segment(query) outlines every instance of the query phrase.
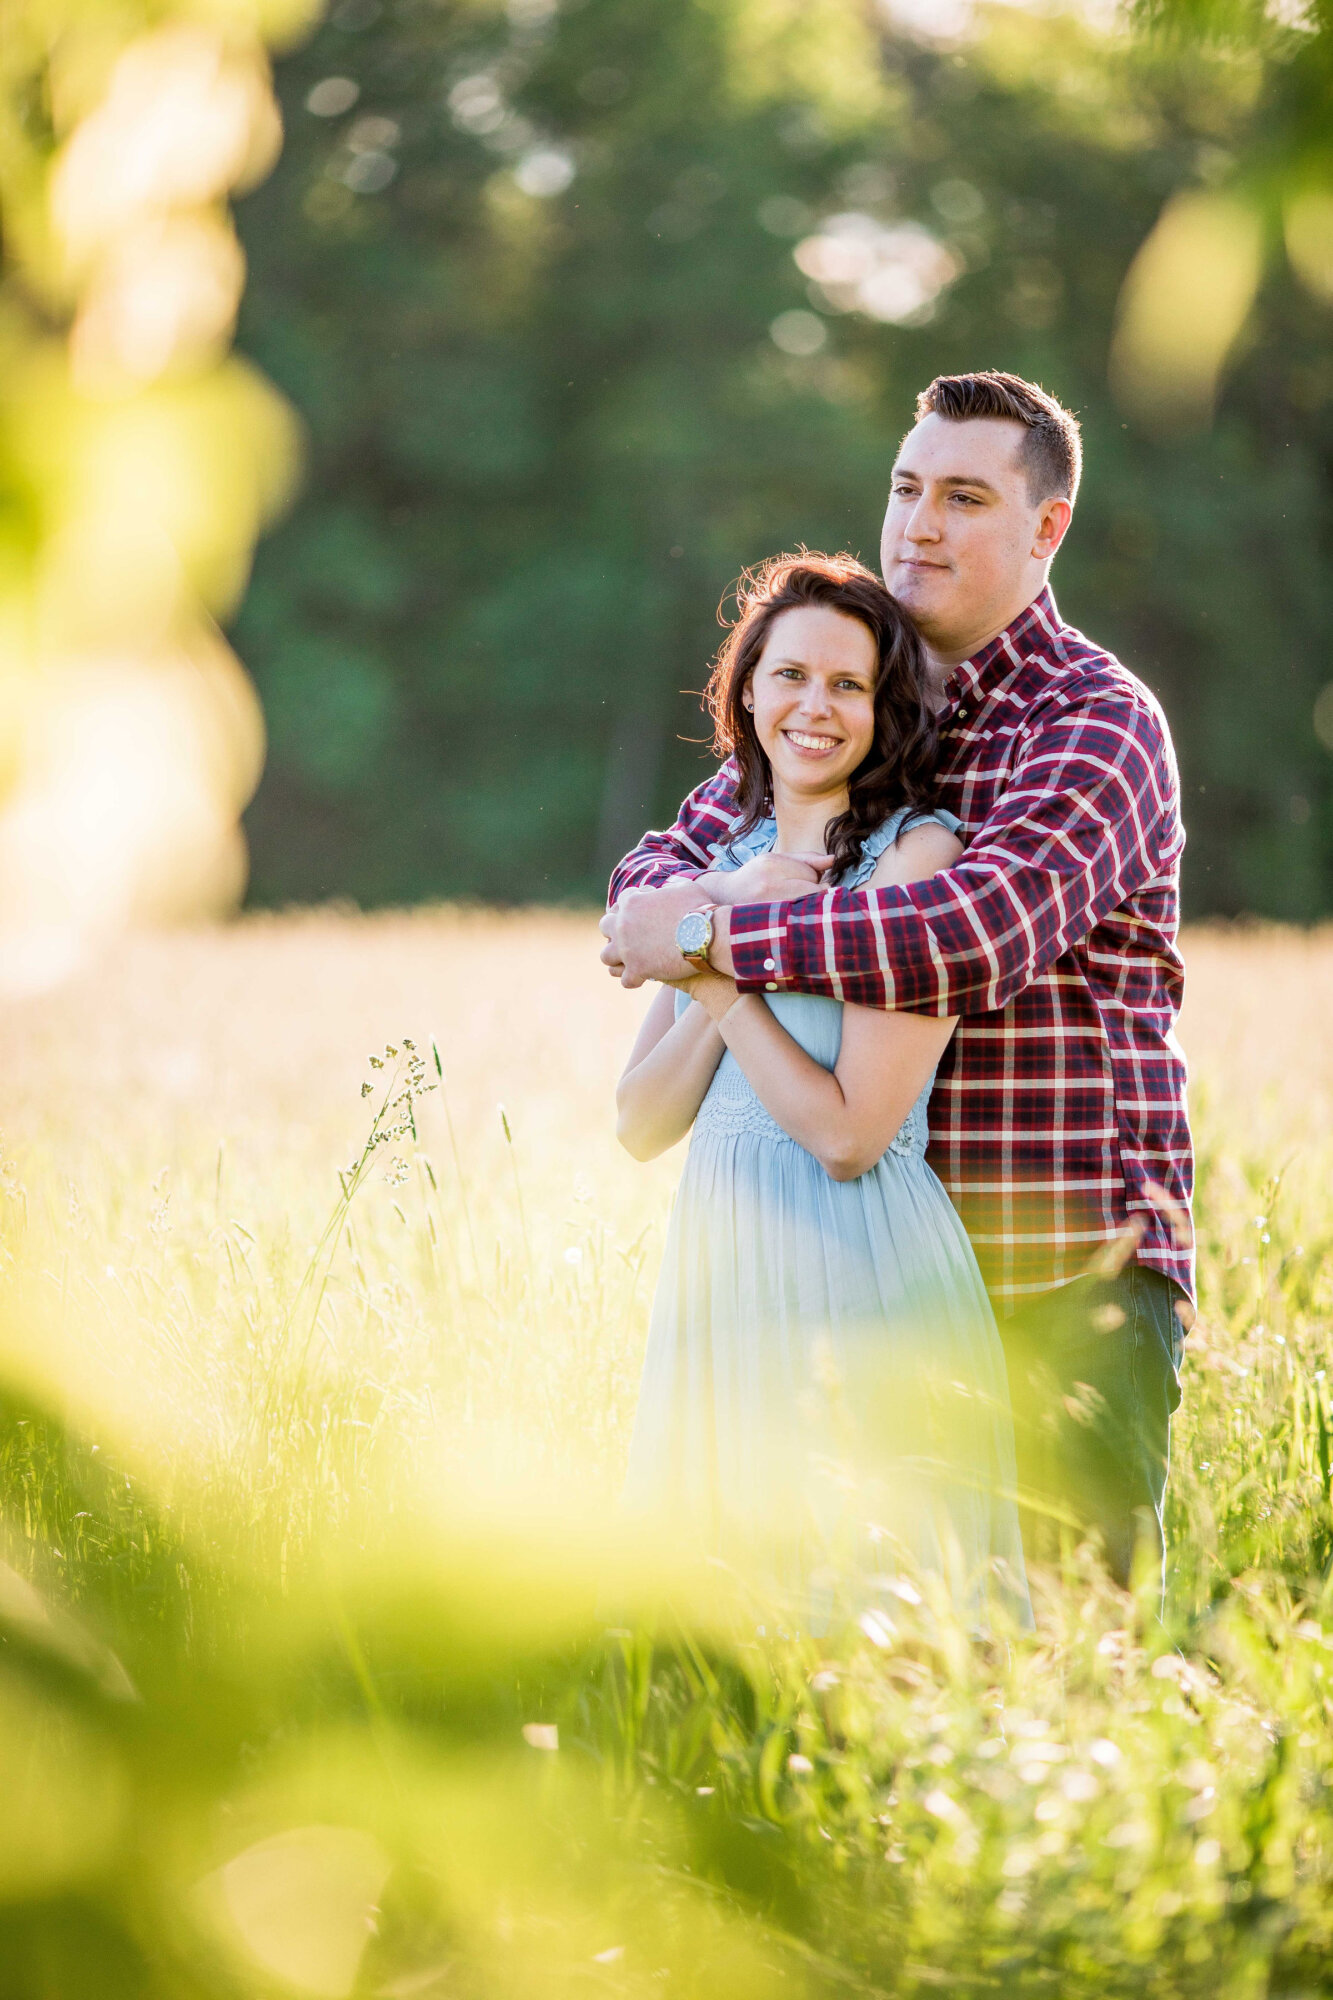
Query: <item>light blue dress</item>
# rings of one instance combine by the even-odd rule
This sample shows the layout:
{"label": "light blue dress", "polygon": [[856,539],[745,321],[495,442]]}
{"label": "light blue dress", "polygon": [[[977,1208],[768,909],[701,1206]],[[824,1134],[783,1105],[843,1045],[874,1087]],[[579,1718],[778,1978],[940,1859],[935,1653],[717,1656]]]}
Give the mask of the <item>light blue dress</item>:
{"label": "light blue dress", "polygon": [[[626,1487],[630,1507],[658,1511],[723,1554],[757,1551],[782,1581],[813,1585],[828,1606],[856,1576],[906,1569],[944,1578],[956,1608],[975,1617],[998,1599],[1024,1624],[1030,1619],[1014,1493],[1014,1450],[1004,1358],[989,1301],[962,1224],[926,1158],[928,1084],[878,1164],[854,1181],[838,1182],[773,1120],[730,1051],[724,1053],[697,1115],[671,1218],[653,1310]],[[842,1004],[817,995],[773,994],[765,1000],[782,1026],[822,1067],[834,1068],[841,1044]],[[915,814],[903,808],[865,842],[861,862],[842,886],[859,886]],[[731,869],[773,846],[777,829],[771,818],[718,854],[712,866]],[[954,831],[960,823],[942,811],[933,816]]]}

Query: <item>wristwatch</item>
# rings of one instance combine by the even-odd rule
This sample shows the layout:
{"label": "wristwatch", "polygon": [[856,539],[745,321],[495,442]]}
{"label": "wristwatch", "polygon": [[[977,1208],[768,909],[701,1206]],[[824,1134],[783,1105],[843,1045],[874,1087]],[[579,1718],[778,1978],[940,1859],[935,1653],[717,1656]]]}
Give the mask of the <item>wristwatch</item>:
{"label": "wristwatch", "polygon": [[682,956],[694,966],[697,971],[708,969],[708,954],[713,941],[714,932],[712,913],[716,906],[710,904],[700,910],[687,912],[679,921],[675,934],[675,943]]}

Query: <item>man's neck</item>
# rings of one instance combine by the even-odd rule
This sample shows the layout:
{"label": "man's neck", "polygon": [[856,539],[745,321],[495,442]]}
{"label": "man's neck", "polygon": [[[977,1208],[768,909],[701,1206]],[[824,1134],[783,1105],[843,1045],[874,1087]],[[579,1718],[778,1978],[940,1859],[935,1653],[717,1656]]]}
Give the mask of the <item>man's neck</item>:
{"label": "man's neck", "polygon": [[938,707],[944,704],[947,682],[964,662],[974,658],[1014,623],[1030,606],[1047,586],[1044,576],[1035,589],[1010,611],[1000,622],[962,636],[951,634],[932,637],[922,632],[925,647],[927,685]]}

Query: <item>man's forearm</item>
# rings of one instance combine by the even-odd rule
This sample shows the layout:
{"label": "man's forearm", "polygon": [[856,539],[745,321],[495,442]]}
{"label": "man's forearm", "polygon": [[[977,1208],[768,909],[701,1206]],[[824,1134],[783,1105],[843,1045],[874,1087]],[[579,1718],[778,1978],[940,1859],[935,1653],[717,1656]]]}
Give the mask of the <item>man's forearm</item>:
{"label": "man's forearm", "polygon": [[805,991],[872,1007],[943,1016],[999,1009],[1068,947],[1071,911],[1087,912],[1082,934],[1096,921],[1097,910],[1078,880],[1059,882],[1048,872],[980,866],[971,857],[920,882],[868,890],[837,890],[813,903],[744,905],[728,912],[726,967],[743,991]]}
{"label": "man's forearm", "polygon": [[849,889],[786,905],[756,898],[732,909],[728,931],[731,972],[744,991],[801,990],[874,1007],[942,1016],[994,1011],[1007,1003],[1083,938],[1132,891],[1159,874],[1173,834],[1169,818],[1164,826],[1158,772],[1141,743],[1100,713],[1064,713],[1051,723],[961,860],[923,880],[871,889]]}
{"label": "man's forearm", "polygon": [[657,888],[707,869],[735,819],[735,766],[728,760],[715,775],[695,790],[683,804],[677,821],[669,831],[648,833],[631,854],[625,857],[612,874],[608,903],[613,907],[628,890]]}

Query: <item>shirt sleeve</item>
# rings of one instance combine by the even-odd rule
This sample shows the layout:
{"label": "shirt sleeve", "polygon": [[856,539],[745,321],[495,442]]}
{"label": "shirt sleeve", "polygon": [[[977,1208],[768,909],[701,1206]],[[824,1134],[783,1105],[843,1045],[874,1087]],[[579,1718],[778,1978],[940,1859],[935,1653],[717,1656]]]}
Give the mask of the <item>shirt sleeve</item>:
{"label": "shirt sleeve", "polygon": [[727,837],[736,815],[736,771],[733,759],[728,759],[717,772],[688,795],[673,826],[665,832],[649,831],[635,849],[618,864],[611,877],[607,906],[612,907],[629,888],[657,888],[677,877],[697,875],[710,869],[715,847]]}
{"label": "shirt sleeve", "polygon": [[730,917],[730,943],[738,982],[744,990],[804,990],[866,1005],[945,1016],[1001,1009],[1131,894],[1167,875],[1183,845],[1174,757],[1161,720],[1145,702],[1118,692],[1062,707],[1033,727],[1006,789],[962,858],[953,866],[913,885],[826,892],[787,904],[738,906]]}

